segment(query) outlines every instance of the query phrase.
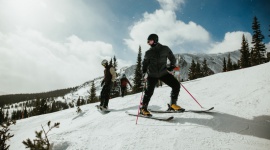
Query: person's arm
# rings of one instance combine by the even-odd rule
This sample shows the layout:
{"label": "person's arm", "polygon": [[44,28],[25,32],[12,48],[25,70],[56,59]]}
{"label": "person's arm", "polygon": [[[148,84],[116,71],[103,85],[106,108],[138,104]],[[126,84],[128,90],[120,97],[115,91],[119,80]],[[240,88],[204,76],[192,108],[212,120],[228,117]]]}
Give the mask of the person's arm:
{"label": "person's arm", "polygon": [[150,64],[149,60],[147,51],[146,50],[145,54],[142,64],[142,69],[143,73],[146,73],[148,68],[149,62]]}
{"label": "person's arm", "polygon": [[110,72],[112,76],[111,82],[112,81],[113,83],[116,79],[116,73],[114,68],[112,67],[110,68]]}
{"label": "person's arm", "polygon": [[168,58],[170,61],[170,66],[175,66],[176,60],[176,59],[173,53],[169,47],[167,47],[169,51]]}

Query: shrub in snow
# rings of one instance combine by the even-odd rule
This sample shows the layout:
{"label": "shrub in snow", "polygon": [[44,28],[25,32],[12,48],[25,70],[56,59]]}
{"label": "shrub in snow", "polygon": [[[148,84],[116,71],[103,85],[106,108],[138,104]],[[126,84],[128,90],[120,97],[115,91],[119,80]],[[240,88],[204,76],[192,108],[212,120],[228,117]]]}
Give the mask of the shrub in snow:
{"label": "shrub in snow", "polygon": [[10,139],[10,138],[14,136],[15,135],[11,135],[9,132],[10,129],[9,128],[10,125],[15,124],[16,124],[16,121],[8,121],[7,123],[3,123],[1,124],[0,137],[0,149],[3,150],[7,150],[9,149],[9,145],[6,144],[6,141]]}
{"label": "shrub in snow", "polygon": [[[26,147],[26,148],[30,148],[32,150],[48,150],[52,149],[52,145],[49,141],[48,137],[48,133],[54,128],[58,128],[60,124],[61,123],[56,123],[52,126],[50,126],[50,122],[51,124],[50,120],[47,124],[49,129],[47,130],[49,131],[45,131],[42,125],[40,126],[42,126],[42,130],[38,132],[39,131],[35,131],[36,135],[36,140],[35,138],[32,142],[29,138],[27,140],[22,142]],[[44,136],[42,136],[42,133],[44,133]]]}

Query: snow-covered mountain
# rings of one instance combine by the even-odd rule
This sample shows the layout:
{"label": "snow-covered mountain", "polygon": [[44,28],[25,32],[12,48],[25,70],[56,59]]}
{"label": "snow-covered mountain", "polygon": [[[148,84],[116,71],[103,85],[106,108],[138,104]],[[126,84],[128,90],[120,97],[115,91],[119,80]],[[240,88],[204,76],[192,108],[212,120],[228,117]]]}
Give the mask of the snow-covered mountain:
{"label": "snow-covered mountain", "polygon": [[[234,51],[232,52],[223,53],[215,54],[208,54],[198,53],[190,54],[186,53],[180,54],[176,54],[175,56],[178,61],[180,68],[180,74],[181,80],[183,79],[184,81],[188,79],[188,71],[191,65],[192,59],[196,62],[202,64],[203,60],[206,59],[208,66],[214,73],[218,73],[222,72],[223,66],[223,60],[225,57],[227,61],[228,60],[228,56],[230,53],[230,57],[233,63],[238,63],[236,62],[240,59],[240,55],[241,55],[239,51]],[[74,100],[78,99],[80,95],[83,99],[86,99],[89,94],[87,91],[89,91],[91,86],[91,83],[93,80],[86,82],[80,86],[77,90],[65,96],[65,99],[69,100],[73,99]],[[132,66],[121,68],[118,73],[120,74],[119,78],[122,74],[125,74],[130,81],[131,82],[133,82],[134,74],[136,66],[137,65],[132,65]],[[99,96],[101,88],[100,85],[102,80],[102,76],[98,78],[94,79],[97,91],[96,91]],[[63,100],[62,97],[59,97],[58,100]]]}
{"label": "snow-covered mountain", "polygon": [[[262,150],[269,150],[270,144],[270,85],[270,63],[257,66],[224,73],[220,73],[199,79],[182,83],[204,108],[215,106],[213,113],[204,113],[200,114],[192,113],[170,114],[153,114],[157,116],[174,116],[173,120],[169,122],[165,122],[142,118],[138,118],[138,123],[136,126],[136,117],[128,116],[124,111],[137,112],[139,102],[142,93],[111,99],[109,105],[112,112],[105,115],[98,112],[95,107],[96,103],[81,106],[82,113],[76,113],[76,108],[69,109],[49,114],[18,120],[15,126],[11,126],[10,132],[15,135],[6,143],[10,145],[10,150],[24,149],[22,142],[28,138],[32,140],[35,138],[35,131],[41,131],[41,123],[45,128],[47,121],[60,122],[60,128],[54,129],[50,132],[48,137],[53,146],[53,150],[72,150],[76,149],[93,150],[131,150],[136,149],[159,150],[168,149],[166,150],[183,149],[191,150],[198,149],[226,149],[249,150],[259,149]],[[150,109],[156,109],[165,110],[169,101],[170,89],[167,85],[156,89],[149,106]],[[182,87],[181,89],[178,104],[187,109],[201,109],[198,105]]]}
{"label": "snow-covered mountain", "polygon": [[[228,56],[230,53],[230,57],[233,63],[237,63],[240,58],[241,54],[239,50],[236,51],[223,53],[215,54],[193,53],[195,54],[185,53],[179,54],[175,54],[175,56],[180,67],[180,73],[181,79],[186,80],[188,79],[188,71],[191,65],[192,61],[193,60],[198,63],[202,64],[203,60],[206,59],[208,67],[215,73],[219,73],[222,72],[223,66],[223,61],[225,57],[226,61],[228,60]],[[125,73],[131,80],[133,78],[135,67],[136,69],[136,65],[131,65],[133,66],[127,67],[123,70],[121,70],[121,73]]]}
{"label": "snow-covered mountain", "polygon": [[207,64],[210,69],[215,73],[219,73],[222,72],[223,66],[223,61],[225,57],[226,61],[228,60],[228,56],[230,53],[230,56],[232,63],[237,63],[240,58],[241,54],[240,51],[235,51],[231,52],[215,54],[208,54],[200,53],[188,54],[190,53],[178,54],[174,56],[178,59],[180,68],[181,68],[180,71],[181,80],[183,79],[185,82],[188,78],[188,71],[191,66],[192,60],[201,64],[203,63],[204,59],[206,59]]}
{"label": "snow-covered mountain", "polygon": [[[233,63],[238,63],[236,62],[240,59],[240,55],[241,55],[239,51],[235,51],[231,52],[215,54],[211,54],[197,53],[191,54],[187,53],[177,54],[175,56],[180,67],[180,76],[182,81],[182,78],[185,82],[188,78],[188,71],[191,65],[192,60],[193,60],[202,64],[203,60],[206,59],[208,66],[214,73],[218,73],[222,72],[223,66],[223,60],[224,58],[228,59],[228,55],[230,54],[230,57]],[[73,101],[76,102],[79,98],[88,99],[92,81],[96,82],[95,83],[96,91],[96,95],[98,96],[100,95],[101,87],[101,82],[103,78],[104,77],[98,77],[96,78],[88,81],[80,85],[76,89],[69,93],[64,96],[62,96],[55,99],[58,101],[60,101],[69,103]],[[133,83],[134,74],[136,66],[137,65],[133,65],[131,66],[127,66],[122,68],[118,70],[118,74],[121,75],[117,78],[120,78],[122,74],[125,74],[131,83]],[[10,113],[13,111],[9,111]]]}

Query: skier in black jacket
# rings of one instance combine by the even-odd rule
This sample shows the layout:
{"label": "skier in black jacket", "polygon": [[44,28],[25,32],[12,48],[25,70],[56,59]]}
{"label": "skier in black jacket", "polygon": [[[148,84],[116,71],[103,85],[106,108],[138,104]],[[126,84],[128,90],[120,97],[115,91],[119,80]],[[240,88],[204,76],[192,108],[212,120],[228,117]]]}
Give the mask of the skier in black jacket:
{"label": "skier in black jacket", "polygon": [[[169,107],[170,110],[179,111],[183,111],[185,110],[176,104],[180,90],[180,84],[169,71],[171,71],[176,67],[175,65],[176,61],[175,57],[169,47],[161,44],[158,41],[158,36],[155,34],[151,34],[148,38],[148,44],[152,47],[147,51],[145,53],[144,59],[142,64],[143,76],[144,80],[146,77],[147,86],[145,90],[145,94],[143,98],[143,102],[141,108],[140,107],[140,112],[142,115],[151,116],[150,112],[147,109],[150,99],[153,94],[155,86],[159,80],[163,81],[166,84],[172,88],[171,94],[170,109]],[[167,67],[167,59],[169,59],[170,63],[169,67]]]}
{"label": "skier in black jacket", "polygon": [[103,109],[108,109],[108,105],[110,96],[111,89],[116,79],[116,73],[114,67],[113,67],[110,65],[109,65],[107,60],[103,60],[101,64],[105,67],[104,74],[104,78],[101,83],[102,89],[100,96],[100,105],[102,108]]}

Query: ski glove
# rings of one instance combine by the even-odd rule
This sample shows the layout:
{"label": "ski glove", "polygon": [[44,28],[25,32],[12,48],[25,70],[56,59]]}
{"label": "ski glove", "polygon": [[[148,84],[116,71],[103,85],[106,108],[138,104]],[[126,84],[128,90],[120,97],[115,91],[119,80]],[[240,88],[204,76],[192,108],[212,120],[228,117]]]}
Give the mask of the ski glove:
{"label": "ski glove", "polygon": [[167,67],[167,70],[171,72],[171,70],[172,72],[175,67],[176,69],[176,66],[174,65],[169,65],[171,66]]}

